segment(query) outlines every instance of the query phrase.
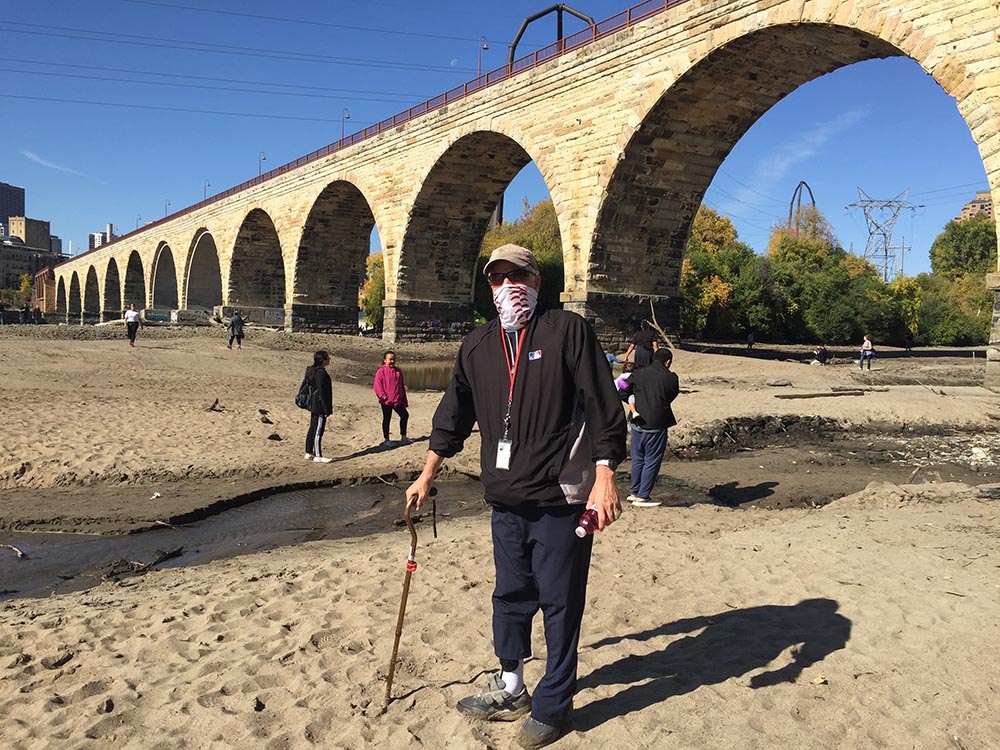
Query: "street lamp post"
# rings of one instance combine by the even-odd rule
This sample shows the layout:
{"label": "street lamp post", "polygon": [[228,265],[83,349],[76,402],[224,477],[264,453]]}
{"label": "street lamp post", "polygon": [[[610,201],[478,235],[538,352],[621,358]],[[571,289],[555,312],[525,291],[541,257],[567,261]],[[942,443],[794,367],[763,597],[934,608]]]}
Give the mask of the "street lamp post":
{"label": "street lamp post", "polygon": [[169,208],[171,204],[168,198],[166,201],[165,199],[165,210],[164,214],[165,218],[167,216],[169,212]]}
{"label": "street lamp post", "polygon": [[265,152],[261,151],[259,155],[258,164],[258,176],[260,177],[262,174],[262,162],[267,159]]}
{"label": "street lamp post", "polygon": [[141,215],[137,215],[136,224],[136,229],[138,229],[140,225],[141,221]]}
{"label": "street lamp post", "polygon": [[211,188],[211,183],[207,178],[204,183],[203,200],[207,200],[207,191],[210,186]]}
{"label": "street lamp post", "polygon": [[346,120],[350,118],[350,114],[347,108],[342,109],[342,136],[341,140],[343,141],[345,137],[346,133]]}
{"label": "street lamp post", "polygon": [[477,51],[477,79],[481,77],[482,57],[482,51],[489,49],[486,36],[481,36],[479,40],[480,44]]}

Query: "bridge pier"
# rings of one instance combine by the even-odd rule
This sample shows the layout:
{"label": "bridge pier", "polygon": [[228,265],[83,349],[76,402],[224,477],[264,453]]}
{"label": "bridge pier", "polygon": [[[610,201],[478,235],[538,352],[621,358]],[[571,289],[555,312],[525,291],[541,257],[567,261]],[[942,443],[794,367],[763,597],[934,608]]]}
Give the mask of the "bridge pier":
{"label": "bridge pier", "polygon": [[393,303],[384,302],[383,340],[389,343],[407,340],[431,340],[448,334],[452,323],[457,323],[467,329],[474,321],[474,306],[472,302],[454,302],[434,300],[397,300]]}
{"label": "bridge pier", "polygon": [[80,314],[80,325],[95,325],[103,321],[100,311],[85,311]]}
{"label": "bridge pier", "polygon": [[620,352],[625,350],[644,319],[651,319],[651,302],[658,324],[669,334],[674,334],[679,330],[680,318],[680,300],[671,296],[601,292],[564,292],[560,296],[564,309],[577,313],[591,322],[602,345],[609,351]]}
{"label": "bridge pier", "polygon": [[114,321],[120,321],[123,317],[122,311],[118,310],[102,310],[100,313],[100,322],[104,323]]}
{"label": "bridge pier", "polygon": [[994,303],[991,330],[987,352],[986,370],[984,383],[985,387],[996,392],[1000,392],[1000,272],[987,274],[986,285],[994,294]]}
{"label": "bridge pier", "polygon": [[285,311],[285,329],[292,332],[306,331],[313,332],[353,335],[358,334],[358,306],[331,305],[294,303]]}

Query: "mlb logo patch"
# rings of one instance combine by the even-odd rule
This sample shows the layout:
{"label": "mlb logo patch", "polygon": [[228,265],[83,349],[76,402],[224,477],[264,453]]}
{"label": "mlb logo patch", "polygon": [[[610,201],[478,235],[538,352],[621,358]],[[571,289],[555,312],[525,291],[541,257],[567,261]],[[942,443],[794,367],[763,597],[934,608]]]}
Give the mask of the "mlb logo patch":
{"label": "mlb logo patch", "polygon": [[537,360],[542,357],[542,350],[537,350],[529,352],[528,357],[529,361]]}

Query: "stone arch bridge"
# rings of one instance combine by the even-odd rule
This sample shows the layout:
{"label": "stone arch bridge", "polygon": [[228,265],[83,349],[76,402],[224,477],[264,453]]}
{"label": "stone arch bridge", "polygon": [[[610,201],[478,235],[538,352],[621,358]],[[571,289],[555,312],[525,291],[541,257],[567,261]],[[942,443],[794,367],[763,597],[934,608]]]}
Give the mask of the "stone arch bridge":
{"label": "stone arch bridge", "polygon": [[[476,252],[504,187],[532,159],[546,182],[557,212],[565,263],[563,305],[591,319],[607,340],[619,339],[653,303],[661,322],[675,324],[682,253],[694,214],[719,165],[747,129],[776,102],[803,83],[845,65],[873,58],[907,56],[918,62],[954,100],[979,149],[995,200],[1000,188],[1000,11],[994,0],[651,0],[359,133],[57,266],[57,313],[76,323],[119,317],[129,302],[148,310],[194,310],[224,305],[250,310],[250,318],[290,328],[356,332],[358,291],[373,226],[378,228],[386,261],[385,337],[390,341],[413,333],[428,320],[470,321]],[[1000,383],[1000,275],[986,281],[996,293],[989,380]]]}

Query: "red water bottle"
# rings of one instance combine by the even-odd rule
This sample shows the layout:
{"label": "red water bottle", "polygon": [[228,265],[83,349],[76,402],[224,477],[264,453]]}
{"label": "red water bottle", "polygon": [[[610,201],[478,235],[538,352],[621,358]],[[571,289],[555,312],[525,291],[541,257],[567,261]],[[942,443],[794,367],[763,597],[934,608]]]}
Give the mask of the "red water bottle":
{"label": "red water bottle", "polygon": [[579,538],[583,538],[588,535],[592,534],[598,529],[598,515],[595,508],[591,507],[586,509],[579,519],[577,528],[575,529],[575,533]]}

